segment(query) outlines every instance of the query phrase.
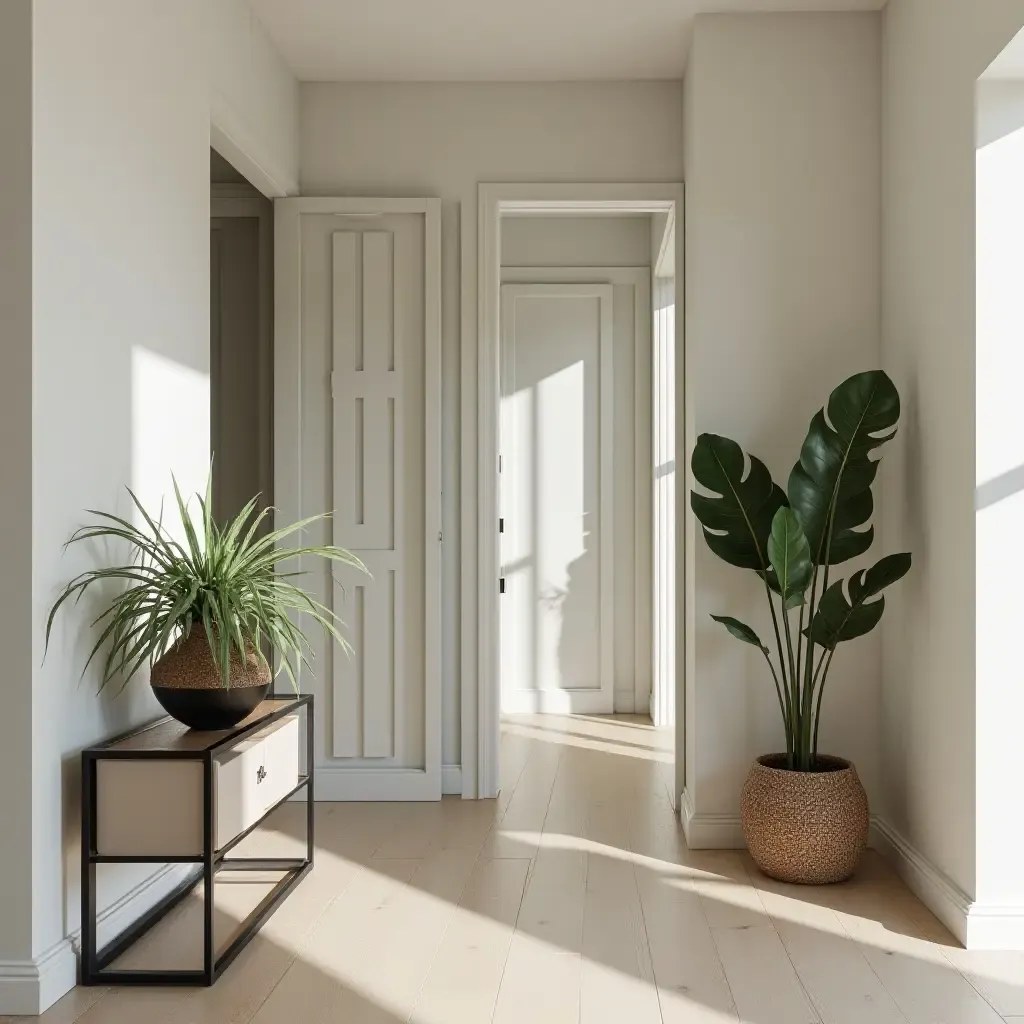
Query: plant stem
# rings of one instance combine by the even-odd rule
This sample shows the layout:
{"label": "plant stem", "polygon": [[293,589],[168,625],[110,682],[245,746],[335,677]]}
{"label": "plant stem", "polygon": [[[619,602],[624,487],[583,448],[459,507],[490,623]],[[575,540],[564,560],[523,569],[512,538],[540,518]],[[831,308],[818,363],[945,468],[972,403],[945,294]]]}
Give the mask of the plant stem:
{"label": "plant stem", "polygon": [[783,699],[783,690],[780,684],[779,677],[771,660],[770,656],[765,648],[761,648],[764,657],[771,671],[784,724],[786,734],[787,752],[787,759],[790,759],[792,755],[792,742],[788,725],[788,718],[785,705]]}
{"label": "plant stem", "polygon": [[[802,697],[812,686],[812,672],[815,644],[813,636],[808,634],[805,658],[803,666],[803,684]],[[801,770],[809,770],[809,756],[810,732],[804,727],[803,716],[800,713],[801,725],[800,733],[801,745],[800,766]],[[807,607],[809,624],[812,629],[817,598],[817,591],[819,566],[815,565],[811,589],[811,599]]]}
{"label": "plant stem", "polygon": [[834,647],[827,655],[823,654],[816,673],[815,678],[820,672],[824,663],[824,671],[818,684],[817,700],[815,705],[812,754],[813,758],[817,759],[818,749],[818,733],[822,698],[828,673],[835,650]]}
{"label": "plant stem", "polygon": [[[782,640],[779,628],[778,619],[771,591],[766,576],[764,582],[766,595],[769,604],[779,657],[779,661],[784,683],[786,682],[785,664]],[[794,738],[792,731],[792,712],[789,691],[785,684],[782,688],[786,695],[786,699],[784,715],[787,744],[787,764],[792,769]]]}
{"label": "plant stem", "polygon": [[785,603],[783,600],[782,615],[787,649],[790,677],[792,679],[797,679],[796,665],[794,657],[794,650],[792,640],[791,629],[788,612],[785,607]]}
{"label": "plant stem", "polygon": [[797,649],[796,672],[797,678],[800,677],[803,661],[804,628],[805,620],[806,602],[800,606],[798,625]]}

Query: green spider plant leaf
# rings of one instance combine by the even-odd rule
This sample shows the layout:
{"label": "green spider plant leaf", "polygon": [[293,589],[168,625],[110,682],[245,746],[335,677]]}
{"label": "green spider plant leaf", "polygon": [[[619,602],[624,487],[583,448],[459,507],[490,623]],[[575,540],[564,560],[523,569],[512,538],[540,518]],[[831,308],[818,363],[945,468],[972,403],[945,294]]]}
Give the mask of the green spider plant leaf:
{"label": "green spider plant leaf", "polygon": [[53,604],[46,623],[47,646],[60,608],[76,604],[91,586],[103,583],[120,586],[92,624],[99,632],[84,665],[101,665],[100,689],[117,676],[122,685],[143,668],[152,664],[195,628],[204,632],[224,687],[230,686],[231,656],[253,650],[265,662],[264,641],[273,647],[277,668],[297,687],[299,670],[311,670],[312,647],[300,621],[316,625],[347,654],[351,651],[340,630],[341,623],[332,610],[306,593],[301,584],[302,572],[277,573],[277,563],[300,556],[304,567],[321,559],[366,573],[363,563],[349,551],[330,545],[287,548],[282,541],[326,517],[317,515],[274,531],[260,532],[272,509],[259,510],[255,497],[229,522],[220,525],[212,515],[210,478],[204,495],[197,495],[199,515],[195,517],[172,476],[173,490],[185,543],[176,540],[164,527],[162,513],[155,519],[129,489],[130,498],[142,521],[142,526],[108,513],[90,512],[96,521],[76,531],[67,544],[96,540],[112,542],[128,550],[129,559],[126,565],[88,570],[69,582]]}
{"label": "green spider plant leaf", "polygon": [[722,624],[732,636],[746,643],[759,648],[767,655],[769,650],[761,641],[757,635],[749,626],[734,618],[727,616],[711,615],[712,619]]}
{"label": "green spider plant leaf", "polygon": [[879,622],[884,611],[885,598],[880,595],[882,591],[906,575],[911,566],[911,554],[903,553],[885,557],[869,569],[855,573],[850,579],[845,593],[843,580],[832,584],[822,597],[815,615],[806,632],[814,642],[831,651],[841,642],[849,641],[869,633]]}
{"label": "green spider plant leaf", "polygon": [[706,542],[713,552],[729,564],[765,573],[770,567],[767,545],[775,512],[787,504],[786,494],[774,483],[766,466],[751,455],[747,471],[742,449],[734,441],[712,434],[701,434],[698,439],[690,462],[695,479],[714,495],[691,492],[691,507],[702,526]]}
{"label": "green spider plant leaf", "polygon": [[810,545],[812,559],[815,565],[838,564],[867,551],[873,541],[874,527],[862,529],[873,513],[872,485],[879,465],[868,456],[895,435],[900,412],[899,395],[890,378],[882,371],[871,371],[855,375],[842,383],[831,393],[826,409],[819,410],[812,420],[797,463],[789,477],[788,502],[798,515]]}
{"label": "green spider plant leaf", "polygon": [[813,570],[809,544],[796,514],[790,508],[782,507],[775,514],[767,547],[775,578],[773,588],[782,598],[786,609],[804,604],[804,595],[811,582]]}

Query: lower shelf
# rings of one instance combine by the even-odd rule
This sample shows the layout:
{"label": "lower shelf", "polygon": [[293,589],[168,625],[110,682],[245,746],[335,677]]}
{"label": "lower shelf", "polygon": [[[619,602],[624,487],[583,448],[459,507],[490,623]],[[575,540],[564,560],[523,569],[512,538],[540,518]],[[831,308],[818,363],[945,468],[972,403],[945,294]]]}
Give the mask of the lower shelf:
{"label": "lower shelf", "polygon": [[81,980],[85,985],[206,985],[214,983],[313,865],[303,860],[226,858],[217,865],[212,912],[209,918],[214,956],[211,973],[203,962],[204,937],[207,921],[201,870],[196,872],[154,906],[147,914],[97,954],[95,972]]}

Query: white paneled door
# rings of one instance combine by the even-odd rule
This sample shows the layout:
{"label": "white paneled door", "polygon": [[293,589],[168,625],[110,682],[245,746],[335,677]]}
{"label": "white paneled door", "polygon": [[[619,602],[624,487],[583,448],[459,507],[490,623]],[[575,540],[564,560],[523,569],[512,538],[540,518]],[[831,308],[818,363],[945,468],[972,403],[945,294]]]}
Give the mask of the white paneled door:
{"label": "white paneled door", "polygon": [[369,576],[312,564],[306,584],[311,594],[341,615],[352,649],[350,656],[318,633],[313,673],[303,678],[303,688],[317,693],[316,792],[320,799],[440,799],[440,381],[439,208],[436,200],[293,199],[277,201],[276,503],[285,522],[332,510],[332,519],[305,535],[304,543],[331,542],[354,551],[367,566]]}
{"label": "white paneled door", "polygon": [[501,289],[500,533],[501,563],[500,633],[501,699],[503,711],[544,711],[578,713],[612,713],[614,704],[613,505],[613,391],[612,371],[613,287],[609,284],[504,284]]}

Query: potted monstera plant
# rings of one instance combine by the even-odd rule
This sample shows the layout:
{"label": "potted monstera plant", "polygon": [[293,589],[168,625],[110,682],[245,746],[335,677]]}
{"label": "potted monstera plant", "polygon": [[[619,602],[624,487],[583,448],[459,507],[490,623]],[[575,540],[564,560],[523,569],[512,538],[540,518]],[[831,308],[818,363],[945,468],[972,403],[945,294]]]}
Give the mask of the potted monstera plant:
{"label": "potted monstera plant", "polygon": [[285,547],[280,543],[325,516],[315,516],[274,531],[264,530],[271,508],[256,512],[256,497],[224,526],[213,519],[209,479],[206,494],[198,497],[198,529],[175,481],[174,492],[184,536],[183,544],[128,491],[143,526],[112,514],[88,510],[97,521],[74,532],[67,545],[97,540],[127,544],[131,555],[128,564],[88,570],[69,582],[50,611],[46,629],[47,646],[59,608],[100,584],[114,584],[115,592],[93,623],[99,631],[82,673],[102,653],[101,688],[116,678],[125,683],[148,664],[153,694],[168,713],[193,729],[227,729],[247,716],[265,698],[276,670],[283,671],[295,689],[300,664],[310,668],[311,646],[297,619],[306,615],[347,653],[350,648],[338,628],[341,624],[332,610],[310,597],[296,582],[296,573],[278,573],[278,562],[295,557],[343,564],[366,572],[358,557],[337,546]]}
{"label": "potted monstera plant", "polygon": [[758,757],[742,790],[741,811],[744,834],[753,859],[766,874],[784,881],[812,884],[842,881],[851,875],[866,844],[869,820],[866,795],[852,762],[819,752],[819,727],[832,660],[840,645],[867,634],[879,623],[885,607],[884,590],[904,576],[911,568],[911,554],[893,554],[840,580],[836,567],[865,554],[874,540],[872,487],[879,463],[872,455],[895,435],[900,414],[900,397],[890,378],[882,370],[857,374],[839,385],[813,419],[785,491],[774,482],[767,467],[727,438],[705,433],[698,438],[691,461],[693,476],[706,493],[692,491],[691,505],[710,549],[727,563],[755,574],[769,608],[772,648],[750,626],[728,615],[713,615],[734,637],[761,651],[776,692],[784,730],[785,751]]}

